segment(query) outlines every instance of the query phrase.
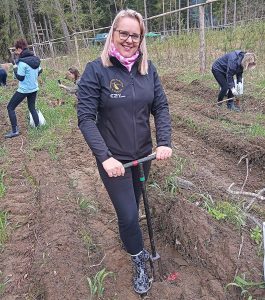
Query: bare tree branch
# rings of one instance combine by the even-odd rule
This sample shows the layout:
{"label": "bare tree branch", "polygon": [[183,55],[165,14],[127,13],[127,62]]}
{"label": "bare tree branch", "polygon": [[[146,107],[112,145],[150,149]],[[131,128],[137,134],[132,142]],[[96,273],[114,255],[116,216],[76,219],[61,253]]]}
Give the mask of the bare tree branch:
{"label": "bare tree branch", "polygon": [[[261,196],[260,192],[256,194],[256,193],[241,191],[233,191],[232,188],[235,184],[236,183],[232,183],[228,188],[227,191],[228,193],[236,195],[242,195],[252,197],[254,197],[261,200],[265,200],[265,197],[263,196]],[[262,191],[265,189],[261,190]]]}

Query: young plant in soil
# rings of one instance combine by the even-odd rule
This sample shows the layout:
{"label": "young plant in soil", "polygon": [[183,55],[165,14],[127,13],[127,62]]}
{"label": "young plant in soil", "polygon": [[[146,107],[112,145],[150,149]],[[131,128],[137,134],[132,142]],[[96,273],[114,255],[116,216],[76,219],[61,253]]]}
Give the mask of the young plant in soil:
{"label": "young plant in soil", "polygon": [[234,286],[240,289],[241,291],[241,296],[245,298],[242,299],[252,300],[255,300],[252,295],[250,291],[250,289],[256,288],[261,289],[265,289],[265,282],[257,282],[247,281],[245,278],[245,276],[236,276],[234,280],[234,282],[227,284],[226,289],[231,286]]}
{"label": "young plant in soil", "polygon": [[176,156],[174,158],[175,165],[175,169],[170,175],[166,177],[165,184],[165,189],[168,193],[169,191],[171,195],[175,195],[178,190],[178,186],[177,184],[176,177],[181,176],[183,173],[184,167],[186,164],[186,159]]}
{"label": "young plant in soil", "polygon": [[226,220],[232,223],[233,224],[238,228],[245,225],[246,219],[246,217],[244,213],[240,208],[239,206],[233,203],[231,203],[227,201],[222,201],[214,202],[210,196],[209,195],[197,194],[199,195],[195,194],[192,197],[192,202],[196,202],[197,197],[199,202],[201,198],[203,202],[202,204],[203,208],[214,218],[218,220]]}
{"label": "young plant in soil", "polygon": [[6,190],[6,188],[4,182],[5,172],[2,170],[0,170],[0,198],[4,197]]}
{"label": "young plant in soil", "polygon": [[98,208],[96,204],[93,200],[82,197],[77,199],[78,203],[80,209],[84,211],[88,211],[90,213],[96,213],[98,212]]}
{"label": "young plant in soil", "polygon": [[91,236],[88,232],[84,231],[82,231],[81,234],[82,239],[85,245],[85,246],[89,252],[92,251],[90,252],[95,252],[97,248],[97,246],[93,241],[92,237]]}
{"label": "young plant in soil", "polygon": [[7,235],[8,216],[7,212],[3,211],[0,211],[0,251],[3,246],[6,240],[7,240],[8,234]]}
{"label": "young plant in soil", "polygon": [[102,297],[104,292],[104,282],[107,276],[109,276],[113,275],[113,272],[107,272],[105,268],[96,273],[96,275],[91,279],[89,276],[87,279],[90,290],[90,292],[91,300],[94,299],[95,295],[97,297]]}

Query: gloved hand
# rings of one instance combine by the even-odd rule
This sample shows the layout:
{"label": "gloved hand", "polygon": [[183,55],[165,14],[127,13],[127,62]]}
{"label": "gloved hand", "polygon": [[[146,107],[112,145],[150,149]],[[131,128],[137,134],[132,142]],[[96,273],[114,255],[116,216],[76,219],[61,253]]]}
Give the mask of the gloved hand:
{"label": "gloved hand", "polygon": [[233,94],[235,96],[239,95],[239,94],[235,88],[234,86],[231,90],[231,91]]}
{"label": "gloved hand", "polygon": [[240,81],[237,85],[237,90],[240,95],[243,94],[243,83],[241,82]]}

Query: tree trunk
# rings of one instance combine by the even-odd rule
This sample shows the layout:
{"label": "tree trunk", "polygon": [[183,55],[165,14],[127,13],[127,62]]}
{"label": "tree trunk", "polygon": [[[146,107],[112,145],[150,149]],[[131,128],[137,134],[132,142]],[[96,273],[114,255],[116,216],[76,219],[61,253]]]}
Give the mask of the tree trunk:
{"label": "tree trunk", "polygon": [[233,19],[233,23],[234,29],[236,27],[236,23],[237,17],[236,19],[237,15],[237,0],[234,0],[234,12]]}
{"label": "tree trunk", "polygon": [[78,21],[77,8],[77,4],[76,0],[70,0],[71,13],[74,26],[73,26],[74,28],[74,32],[77,32],[78,28]]}
{"label": "tree trunk", "polygon": [[144,0],[144,10],[145,18],[144,16],[145,20],[145,27],[147,33],[148,31],[148,26],[147,15],[147,11],[146,0]]}
{"label": "tree trunk", "polygon": [[[178,26],[179,28],[178,27],[179,33],[180,35],[181,33],[181,12],[179,11],[178,18]],[[179,9],[181,8],[181,0],[179,0]]]}
{"label": "tree trunk", "polygon": [[225,0],[224,5],[224,25],[228,24],[227,23],[227,3],[228,5],[227,1],[229,0]]}
{"label": "tree trunk", "polygon": [[[190,12],[188,8],[187,11],[187,31],[188,33],[190,29],[189,18]],[[190,3],[190,2],[191,1],[187,0],[187,7],[189,7]]]}
{"label": "tree trunk", "polygon": [[96,36],[95,29],[94,21],[93,12],[93,7],[92,0],[89,0],[89,6],[90,14],[92,25],[93,33],[94,37]]}
{"label": "tree trunk", "polygon": [[49,29],[49,34],[51,39],[54,39],[53,28],[52,30],[51,20],[49,14],[47,14],[48,25]]}
{"label": "tree trunk", "polygon": [[30,0],[25,0],[28,16],[29,16],[30,28],[32,39],[32,41],[35,45],[36,43],[36,33],[34,23],[35,23],[33,14],[31,4],[29,1]]}
{"label": "tree trunk", "polygon": [[16,3],[12,1],[11,3],[12,9],[14,13],[16,20],[19,31],[21,36],[24,38],[25,35],[23,29],[23,25],[22,20],[19,14]]}
{"label": "tree trunk", "polygon": [[[170,14],[170,24],[171,34],[172,36],[174,32],[173,29],[173,23],[172,14]],[[170,6],[169,7],[169,11],[172,11],[172,1],[170,0],[169,4]]]}
{"label": "tree trunk", "polygon": [[210,17],[211,27],[212,29],[214,24],[213,23],[213,5],[214,4],[210,3]]}
{"label": "tree trunk", "polygon": [[200,50],[199,54],[200,58],[200,73],[203,74],[205,73],[206,68],[206,64],[205,45],[205,6],[203,5],[201,6],[199,6],[199,19],[200,29],[199,27],[200,35]]}
{"label": "tree trunk", "polygon": [[43,14],[44,28],[45,26],[46,40],[49,41],[50,39],[49,32],[47,22],[46,16],[44,15]]}
{"label": "tree trunk", "polygon": [[70,53],[71,51],[71,46],[70,35],[67,26],[64,16],[64,12],[59,0],[54,0],[55,6],[59,16],[61,25],[66,42],[67,48],[67,53]]}
{"label": "tree trunk", "polygon": [[117,15],[118,12],[116,0],[114,0],[115,11]]}
{"label": "tree trunk", "polygon": [[[166,23],[165,16],[163,16],[163,32],[164,36],[166,32]],[[162,3],[163,9],[163,13],[165,13],[165,0],[163,0]]]}

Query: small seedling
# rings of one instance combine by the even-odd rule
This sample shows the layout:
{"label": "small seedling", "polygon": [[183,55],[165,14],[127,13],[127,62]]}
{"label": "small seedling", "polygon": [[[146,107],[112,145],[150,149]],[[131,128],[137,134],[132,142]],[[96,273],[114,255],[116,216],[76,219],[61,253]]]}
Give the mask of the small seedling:
{"label": "small seedling", "polygon": [[81,210],[89,211],[91,213],[95,213],[99,210],[98,209],[94,201],[81,197],[83,198],[78,198],[78,204]]}
{"label": "small seedling", "polygon": [[250,235],[252,240],[258,245],[260,245],[260,244],[262,241],[262,231],[260,227],[258,226],[254,227],[256,228],[250,230]]}
{"label": "small seedling", "polygon": [[6,188],[4,182],[5,172],[2,170],[0,170],[0,198],[4,197],[6,190]]}
{"label": "small seedling", "polygon": [[254,288],[265,289],[265,282],[257,282],[247,281],[245,278],[245,276],[236,276],[233,282],[226,285],[226,289],[230,286],[234,286],[241,289],[241,296],[245,297],[244,299],[250,300],[254,300],[254,299],[249,290],[252,288]]}
{"label": "small seedling", "polygon": [[96,273],[96,275],[91,279],[89,276],[87,279],[90,290],[90,294],[91,298],[89,299],[93,299],[94,296],[101,297],[103,296],[104,290],[104,280],[105,280],[107,276],[109,276],[113,275],[113,272],[107,272],[105,268],[100,271]]}
{"label": "small seedling", "polygon": [[218,220],[223,220],[221,219],[227,220],[232,223],[236,225],[238,227],[245,225],[246,216],[245,215],[242,210],[238,206],[227,201],[222,201],[214,203],[213,203],[209,201],[205,201],[204,203],[204,207],[211,216]]}
{"label": "small seedling", "polygon": [[166,191],[170,192],[171,195],[175,195],[178,190],[178,186],[177,182],[176,177],[181,176],[183,173],[184,167],[186,163],[186,159],[176,156],[172,159],[174,159],[175,165],[175,170],[168,176],[167,176],[165,181]]}
{"label": "small seedling", "polygon": [[81,233],[83,242],[84,242],[86,248],[90,251],[95,252],[95,251],[97,247],[89,233],[85,231],[84,231],[82,232]]}
{"label": "small seedling", "polygon": [[8,220],[7,212],[3,211],[0,211],[0,249],[2,248],[4,244],[7,239],[7,223],[8,225],[7,218]]}

